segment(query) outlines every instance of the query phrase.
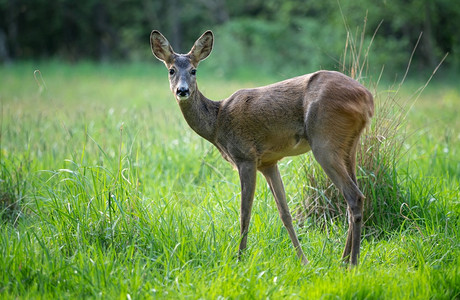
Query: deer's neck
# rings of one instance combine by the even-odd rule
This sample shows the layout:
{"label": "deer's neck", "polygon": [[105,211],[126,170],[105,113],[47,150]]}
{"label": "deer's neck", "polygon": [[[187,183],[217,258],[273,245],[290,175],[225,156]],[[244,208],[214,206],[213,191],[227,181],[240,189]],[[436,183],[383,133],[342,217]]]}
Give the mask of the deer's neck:
{"label": "deer's neck", "polygon": [[220,106],[220,102],[216,102],[206,98],[198,89],[191,98],[187,100],[179,102],[180,108],[185,119],[189,125],[197,134],[211,142],[214,142],[216,127],[218,111]]}

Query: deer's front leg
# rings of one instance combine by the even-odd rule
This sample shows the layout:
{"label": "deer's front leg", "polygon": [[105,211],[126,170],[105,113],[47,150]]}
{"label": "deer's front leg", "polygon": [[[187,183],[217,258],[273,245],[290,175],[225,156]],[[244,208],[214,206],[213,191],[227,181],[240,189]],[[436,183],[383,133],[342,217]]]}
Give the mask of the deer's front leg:
{"label": "deer's front leg", "polygon": [[268,167],[261,170],[264,176],[265,176],[276,202],[281,219],[284,225],[287,230],[292,243],[296,251],[299,258],[304,265],[308,263],[308,261],[303,252],[301,247],[297,236],[293,226],[292,219],[287,202],[284,188],[281,176],[278,168],[276,164]]}
{"label": "deer's front leg", "polygon": [[239,174],[241,186],[241,210],[240,214],[241,236],[241,241],[240,241],[238,257],[240,258],[242,251],[246,248],[247,242],[248,227],[250,222],[251,212],[254,197],[256,182],[256,174],[257,170],[255,162],[244,162],[237,165]]}

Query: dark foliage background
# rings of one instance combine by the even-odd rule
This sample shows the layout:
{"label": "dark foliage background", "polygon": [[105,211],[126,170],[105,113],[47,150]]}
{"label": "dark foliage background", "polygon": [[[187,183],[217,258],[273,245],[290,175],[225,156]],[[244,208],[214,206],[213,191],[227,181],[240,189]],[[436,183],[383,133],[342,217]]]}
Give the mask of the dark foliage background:
{"label": "dark foliage background", "polygon": [[432,70],[444,55],[449,52],[445,65],[454,68],[460,67],[460,37],[458,33],[460,16],[460,0],[431,0],[380,1],[362,0],[347,1],[257,0],[137,0],[86,0],[82,1],[64,0],[0,0],[0,61],[7,62],[20,59],[57,58],[70,61],[87,59],[101,61],[128,60],[144,60],[151,59],[148,40],[151,29],[158,29],[166,35],[177,52],[186,52],[198,36],[206,29],[212,29],[216,34],[216,49],[214,62],[228,73],[250,64],[270,71],[285,72],[295,72],[300,68],[304,72],[320,68],[339,68],[347,34],[346,23],[353,32],[356,27],[366,27],[365,42],[369,43],[375,31],[379,27],[372,49],[371,65],[384,66],[393,70],[403,70],[421,32],[423,32],[413,65],[420,69]]}

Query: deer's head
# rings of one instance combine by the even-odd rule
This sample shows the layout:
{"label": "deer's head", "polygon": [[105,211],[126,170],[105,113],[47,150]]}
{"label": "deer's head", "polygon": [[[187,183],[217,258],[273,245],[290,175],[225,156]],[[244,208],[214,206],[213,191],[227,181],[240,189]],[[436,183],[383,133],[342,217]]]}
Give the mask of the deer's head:
{"label": "deer's head", "polygon": [[210,31],[206,31],[194,44],[189,53],[185,54],[179,54],[175,53],[167,39],[157,30],[153,30],[150,37],[151,48],[154,56],[163,61],[169,71],[169,76],[170,88],[178,102],[189,99],[197,90],[196,77],[196,69],[200,61],[205,59],[211,53],[213,45],[213,33]]}

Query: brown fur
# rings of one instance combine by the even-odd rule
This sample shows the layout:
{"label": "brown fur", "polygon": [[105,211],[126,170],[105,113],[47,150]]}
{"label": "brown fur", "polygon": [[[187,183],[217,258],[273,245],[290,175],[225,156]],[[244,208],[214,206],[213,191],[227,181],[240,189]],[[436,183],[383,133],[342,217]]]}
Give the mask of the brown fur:
{"label": "brown fur", "polygon": [[[298,155],[312,150],[315,157],[336,186],[343,193],[348,205],[350,216],[350,226],[343,256],[347,262],[351,255],[351,264],[358,264],[363,197],[357,186],[355,171],[356,150],[360,135],[374,113],[373,96],[364,86],[349,77],[337,72],[329,71],[321,71],[289,79],[263,87],[239,90],[225,100],[218,102],[211,101],[201,94],[196,84],[196,79],[192,72],[201,60],[205,59],[212,50],[213,36],[210,31],[206,32],[197,41],[190,52],[185,55],[175,54],[166,39],[157,31],[153,31],[151,35],[152,50],[155,56],[164,62],[168,69],[174,69],[174,74],[170,76],[171,89],[175,95],[185,119],[193,130],[216,146],[224,158],[234,165],[239,172],[242,192],[241,207],[241,232],[240,253],[245,247],[255,187],[255,175],[257,170],[263,173],[274,195],[282,219],[299,257],[303,263],[307,262],[292,225],[292,219],[287,206],[284,189],[276,163],[284,157]],[[187,86],[187,96],[180,96],[179,88]]]}

